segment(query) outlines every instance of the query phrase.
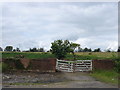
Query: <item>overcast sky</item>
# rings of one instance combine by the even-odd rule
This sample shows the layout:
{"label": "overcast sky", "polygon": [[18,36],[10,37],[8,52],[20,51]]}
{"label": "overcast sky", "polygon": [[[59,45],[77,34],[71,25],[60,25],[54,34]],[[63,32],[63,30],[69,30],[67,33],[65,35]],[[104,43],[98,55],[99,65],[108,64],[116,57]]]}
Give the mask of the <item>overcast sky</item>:
{"label": "overcast sky", "polygon": [[118,8],[117,3],[92,3],[94,2],[86,3],[77,3],[72,3],[68,2],[64,3],[58,2],[59,3],[49,2],[44,3],[42,2],[37,3],[32,2],[26,3],[25,2],[21,3],[16,3],[10,2],[12,3],[4,3],[2,6],[2,47],[4,47],[8,45],[11,45],[15,47],[20,47],[22,50],[31,48],[35,47],[39,48],[42,47],[49,51],[51,44],[54,40],[62,39],[63,40],[67,39],[72,42],[78,43],[80,44],[82,48],[88,47],[93,49],[97,48],[101,48],[103,50],[110,48],[113,50],[116,50],[118,46],[118,12]]}

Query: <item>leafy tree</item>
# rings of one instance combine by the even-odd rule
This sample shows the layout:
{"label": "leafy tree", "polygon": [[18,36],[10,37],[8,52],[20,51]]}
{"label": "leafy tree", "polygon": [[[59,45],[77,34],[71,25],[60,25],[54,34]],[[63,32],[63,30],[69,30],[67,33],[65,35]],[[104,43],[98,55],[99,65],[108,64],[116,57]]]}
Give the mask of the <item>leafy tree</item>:
{"label": "leafy tree", "polygon": [[107,52],[111,52],[110,48],[105,51]]}
{"label": "leafy tree", "polygon": [[92,49],[90,48],[85,47],[84,49],[83,49],[79,47],[78,53],[79,52],[92,52]]}
{"label": "leafy tree", "polygon": [[88,52],[92,52],[92,51],[91,47],[89,50],[88,48]]}
{"label": "leafy tree", "polygon": [[32,49],[30,47],[29,51],[32,52]]}
{"label": "leafy tree", "polygon": [[78,50],[78,52],[83,52],[83,49],[79,47]]}
{"label": "leafy tree", "polygon": [[38,52],[37,48],[33,48],[33,50],[32,48],[33,52]]}
{"label": "leafy tree", "polygon": [[20,52],[20,49],[18,48],[15,49],[17,50],[15,51]]}
{"label": "leafy tree", "polygon": [[0,47],[0,51],[3,51],[2,47]]}
{"label": "leafy tree", "polygon": [[75,43],[71,43],[70,46],[70,51],[73,55],[75,61],[75,53],[74,53],[76,48],[79,48],[80,46],[80,44]]}
{"label": "leafy tree", "polygon": [[39,52],[45,52],[44,49],[45,48],[41,48],[40,47]]}
{"label": "leafy tree", "polygon": [[49,50],[46,52],[51,52]]}
{"label": "leafy tree", "polygon": [[96,50],[95,48],[93,52],[101,52],[100,48],[97,48]]}
{"label": "leafy tree", "polygon": [[37,48],[34,47],[32,50],[30,47],[29,51],[32,52],[38,52]]}
{"label": "leafy tree", "polygon": [[16,52],[16,49],[13,49],[14,52]]}
{"label": "leafy tree", "polygon": [[13,50],[13,46],[6,46],[5,50],[3,51],[12,51]]}
{"label": "leafy tree", "polygon": [[20,52],[20,49],[18,48],[12,50],[15,52]]}
{"label": "leafy tree", "polygon": [[80,46],[80,44],[75,43],[71,43],[67,40],[61,41],[63,40],[57,40],[52,43],[50,44],[52,44],[50,52],[51,51],[54,55],[55,53],[55,55],[58,59],[62,59],[66,57],[65,56],[68,54],[66,53],[70,53],[70,51],[73,55],[75,61],[75,53],[74,53],[76,48],[79,48]]}
{"label": "leafy tree", "polygon": [[56,40],[52,43],[50,44],[52,44],[50,52],[51,51],[54,55],[55,53],[55,55],[58,59],[62,59],[66,57],[64,56],[66,56],[69,51],[70,53],[70,42],[67,40],[61,41],[63,40]]}
{"label": "leafy tree", "polygon": [[89,49],[87,47],[85,48],[84,48],[83,52],[88,52]]}
{"label": "leafy tree", "polygon": [[119,45],[117,52],[120,52],[120,47]]}

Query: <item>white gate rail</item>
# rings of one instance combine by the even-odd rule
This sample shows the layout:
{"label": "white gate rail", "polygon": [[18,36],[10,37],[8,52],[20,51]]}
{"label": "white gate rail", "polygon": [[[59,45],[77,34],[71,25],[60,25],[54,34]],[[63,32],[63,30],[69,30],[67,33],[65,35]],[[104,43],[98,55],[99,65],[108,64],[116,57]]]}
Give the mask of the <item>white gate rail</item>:
{"label": "white gate rail", "polygon": [[56,69],[60,71],[67,72],[74,72],[87,71],[92,71],[92,60],[79,60],[73,61],[59,60],[57,59],[56,65]]}

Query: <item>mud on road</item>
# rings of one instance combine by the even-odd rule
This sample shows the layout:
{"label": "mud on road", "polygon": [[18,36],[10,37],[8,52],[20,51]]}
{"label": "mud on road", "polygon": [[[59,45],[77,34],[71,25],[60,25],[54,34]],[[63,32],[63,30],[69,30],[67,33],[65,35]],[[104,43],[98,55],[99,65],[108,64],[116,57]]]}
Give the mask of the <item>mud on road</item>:
{"label": "mud on road", "polygon": [[3,81],[2,80],[3,86],[3,88],[118,88],[116,84],[116,86],[101,82],[90,76],[89,73],[78,72],[74,73],[64,73],[60,72],[52,73],[29,73],[23,72],[25,73],[7,73],[2,75]]}

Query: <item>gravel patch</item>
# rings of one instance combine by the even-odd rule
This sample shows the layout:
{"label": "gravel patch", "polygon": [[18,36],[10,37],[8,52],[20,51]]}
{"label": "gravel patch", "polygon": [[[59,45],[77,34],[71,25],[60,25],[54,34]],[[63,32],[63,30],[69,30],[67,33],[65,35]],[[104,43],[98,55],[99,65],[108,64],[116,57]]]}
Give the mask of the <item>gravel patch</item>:
{"label": "gravel patch", "polygon": [[67,78],[61,75],[63,74],[60,73],[14,73],[16,74],[11,75],[13,74],[3,74],[2,77],[3,78],[2,83],[6,83],[10,84],[11,82],[11,84],[18,83],[50,83],[61,82],[65,80],[67,80]]}
{"label": "gravel patch", "polygon": [[116,85],[112,85],[105,83],[99,81],[89,75],[89,73],[75,72],[77,73],[67,73],[57,72],[55,73],[11,73],[13,74],[8,73],[1,75],[4,77],[2,77],[3,79],[2,84],[3,82],[3,87],[8,88],[118,88],[118,86]]}

